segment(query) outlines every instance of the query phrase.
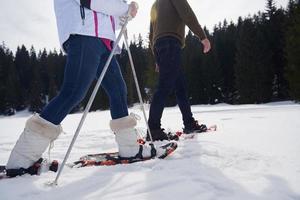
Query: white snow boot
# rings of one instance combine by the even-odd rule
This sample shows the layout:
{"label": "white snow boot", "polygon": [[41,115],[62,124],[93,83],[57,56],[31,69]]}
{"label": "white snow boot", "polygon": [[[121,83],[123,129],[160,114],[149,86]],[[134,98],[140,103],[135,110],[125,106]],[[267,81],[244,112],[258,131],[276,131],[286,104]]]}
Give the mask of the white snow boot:
{"label": "white snow boot", "polygon": [[113,120],[110,121],[110,126],[111,130],[115,133],[115,138],[118,145],[119,152],[119,156],[122,158],[151,158],[156,156],[160,157],[159,156],[165,152],[166,151],[159,148],[156,149],[153,144],[150,144],[146,143],[142,144],[138,141],[141,139],[140,135],[136,129],[134,127],[136,126],[137,122],[134,114],[131,114],[131,115],[121,118]]}
{"label": "white snow boot", "polygon": [[54,141],[59,135],[62,131],[61,125],[55,125],[42,118],[38,114],[34,114],[32,117],[27,120],[24,130],[18,140],[13,149],[11,153],[7,164],[5,169],[18,169],[22,168],[26,169],[30,167],[40,159],[50,143]]}

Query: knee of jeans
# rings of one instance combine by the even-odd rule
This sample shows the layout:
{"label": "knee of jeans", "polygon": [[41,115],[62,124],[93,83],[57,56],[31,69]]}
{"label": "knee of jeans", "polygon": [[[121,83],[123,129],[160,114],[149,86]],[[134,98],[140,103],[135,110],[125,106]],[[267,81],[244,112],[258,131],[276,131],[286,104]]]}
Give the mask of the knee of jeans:
{"label": "knee of jeans", "polygon": [[106,81],[103,87],[106,91],[109,97],[112,98],[120,98],[120,96],[125,97],[127,97],[127,87],[125,82],[122,77],[111,76],[109,81]]}
{"label": "knee of jeans", "polygon": [[59,95],[64,99],[68,100],[70,104],[74,104],[75,105],[81,102],[84,98],[87,91],[86,90],[78,86],[67,86],[62,89],[60,94]]}
{"label": "knee of jeans", "polygon": [[126,99],[127,99],[127,90],[126,85],[122,86],[121,86],[117,88],[111,92],[109,93],[110,99],[114,101],[116,100],[123,99],[121,100]]}

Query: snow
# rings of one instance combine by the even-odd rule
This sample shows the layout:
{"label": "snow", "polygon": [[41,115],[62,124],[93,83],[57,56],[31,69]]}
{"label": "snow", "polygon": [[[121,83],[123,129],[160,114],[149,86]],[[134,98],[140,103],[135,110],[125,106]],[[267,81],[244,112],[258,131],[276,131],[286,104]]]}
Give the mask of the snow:
{"label": "snow", "polygon": [[[218,199],[227,200],[251,200],[255,199],[268,200],[300,200],[300,162],[299,158],[300,148],[300,105],[288,102],[254,105],[241,105],[235,106],[223,104],[208,106],[199,105],[191,107],[195,117],[202,123],[218,125],[218,130],[213,133],[202,134],[193,139],[182,140],[178,142],[179,147],[172,155],[162,161],[157,159],[133,164],[75,169],[65,168],[59,180],[59,185],[55,187],[50,187],[45,184],[54,180],[56,174],[51,172],[44,173],[40,176],[26,176],[0,181],[0,200],[28,199],[32,200],[39,199],[76,199],[130,200],[134,199],[147,200],[165,199],[214,200]],[[115,151],[114,137],[110,130],[108,125],[110,118],[109,111],[98,111],[89,114],[68,161],[70,162],[85,154],[98,152]],[[0,118],[1,135],[0,144],[0,164],[6,164],[10,151],[23,128],[26,120],[30,115],[27,111],[14,116]],[[51,152],[51,158],[62,160],[82,114],[71,114],[63,121],[63,125],[65,133],[60,136]],[[178,107],[165,108],[162,122],[164,127],[173,130],[178,130],[182,129],[181,116]],[[142,112],[136,106],[130,110],[142,116]],[[145,124],[142,119],[138,124],[139,128],[145,131]]]}

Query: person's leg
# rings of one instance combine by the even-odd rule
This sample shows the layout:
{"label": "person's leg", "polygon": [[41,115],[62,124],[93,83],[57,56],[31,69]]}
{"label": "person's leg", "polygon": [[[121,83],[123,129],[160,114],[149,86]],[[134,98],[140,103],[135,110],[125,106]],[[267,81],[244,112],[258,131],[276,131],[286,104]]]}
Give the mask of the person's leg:
{"label": "person's leg", "polygon": [[[6,165],[6,172],[7,176],[12,176],[22,175],[22,171],[26,169],[33,165],[39,159],[40,159],[43,153],[46,149],[51,141],[54,141],[59,135],[62,131],[61,125],[55,125],[41,118],[38,114],[35,114],[27,120],[25,127],[23,131],[12,150],[10,156]],[[19,170],[22,168],[23,170]],[[26,173],[26,171],[23,172]]]}
{"label": "person's leg", "polygon": [[193,115],[191,111],[191,108],[188,97],[187,92],[186,84],[184,76],[183,69],[181,68],[177,79],[175,85],[175,91],[177,102],[181,112],[184,126],[188,126],[190,123],[194,121]]}
{"label": "person's leg", "polygon": [[[128,116],[127,97],[127,92],[126,85],[122,76],[120,68],[117,59],[113,58],[107,71],[102,82],[102,86],[109,97],[110,103],[110,108],[112,120],[111,119],[110,124],[111,130],[115,133],[115,137],[118,147],[118,153],[120,157],[127,158],[149,158],[162,155],[164,152],[162,149],[151,146],[148,144],[141,145],[138,141],[140,139],[140,135],[135,127],[137,123],[136,118],[134,114]],[[103,56],[97,72],[97,77],[99,77],[102,71],[110,52],[106,52]]]}
{"label": "person's leg", "polygon": [[58,125],[77,103],[80,102],[85,95],[91,82],[94,78],[100,61],[101,54],[105,48],[100,40],[96,38],[76,35],[78,36],[71,36],[67,43],[68,57],[65,71],[64,82],[61,91],[58,96],[53,99],[44,109],[40,116],[36,114],[29,119],[26,123],[25,128],[13,149],[10,155],[7,165],[7,174],[9,175],[10,170],[23,168],[25,169],[29,167],[40,158],[50,142],[55,140],[63,129]]}
{"label": "person's leg", "polygon": [[207,129],[206,125],[202,124],[199,125],[197,120],[194,119],[193,116],[187,93],[186,81],[184,75],[183,69],[181,66],[178,77],[175,84],[175,91],[177,102],[181,112],[184,126],[183,131],[186,133],[199,132],[203,132],[207,130]]}
{"label": "person's leg", "polygon": [[[157,61],[158,66],[159,64],[159,81],[158,86],[155,92],[151,103],[148,123],[151,130],[160,130],[161,128],[161,119],[165,104],[165,102],[168,96],[173,90],[175,86],[175,82],[177,79],[180,68],[180,59],[181,47],[180,42],[175,39],[170,39],[169,37],[163,38],[158,41],[155,46],[156,55]],[[155,132],[153,131],[152,136],[155,137]]]}
{"label": "person's leg", "polygon": [[66,116],[85,96],[92,82],[95,78],[95,75],[100,62],[101,56],[105,47],[102,43],[100,39],[92,37],[76,35],[70,36],[67,52],[68,50],[67,62],[65,68],[64,78],[60,93],[54,98],[50,102],[42,111],[40,116],[46,120],[56,125],[60,123]]}
{"label": "person's leg", "polygon": [[[128,116],[127,97],[127,90],[126,85],[121,72],[120,67],[115,57],[113,57],[105,75],[101,85],[105,91],[109,98],[110,106],[110,110],[112,119],[116,119]],[[110,52],[109,51],[106,53],[102,55],[101,61],[102,61],[98,68],[97,75],[97,77],[99,77],[102,71]]]}

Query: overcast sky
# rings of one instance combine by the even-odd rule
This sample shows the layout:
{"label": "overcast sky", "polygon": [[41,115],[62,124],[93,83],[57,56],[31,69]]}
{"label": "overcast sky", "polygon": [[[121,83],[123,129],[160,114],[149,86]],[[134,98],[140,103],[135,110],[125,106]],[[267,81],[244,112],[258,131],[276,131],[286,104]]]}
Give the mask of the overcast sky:
{"label": "overcast sky", "polygon": [[[1,4],[0,11],[0,41],[4,41],[7,47],[14,51],[15,51],[18,45],[24,44],[29,48],[32,44],[37,49],[47,48],[48,49],[59,48],[56,24],[53,6],[53,0],[0,0]],[[226,19],[236,22],[239,16],[243,17],[265,10],[265,0],[187,0],[189,1],[197,16],[201,25],[206,27],[210,30],[212,30],[213,26]],[[144,38],[148,35],[149,22],[149,15],[151,6],[154,0],[135,0],[140,4],[140,9],[136,19],[131,22],[130,23],[128,28],[131,39],[133,34],[138,35],[140,32]],[[288,0],[275,0],[277,7],[287,7]]]}

